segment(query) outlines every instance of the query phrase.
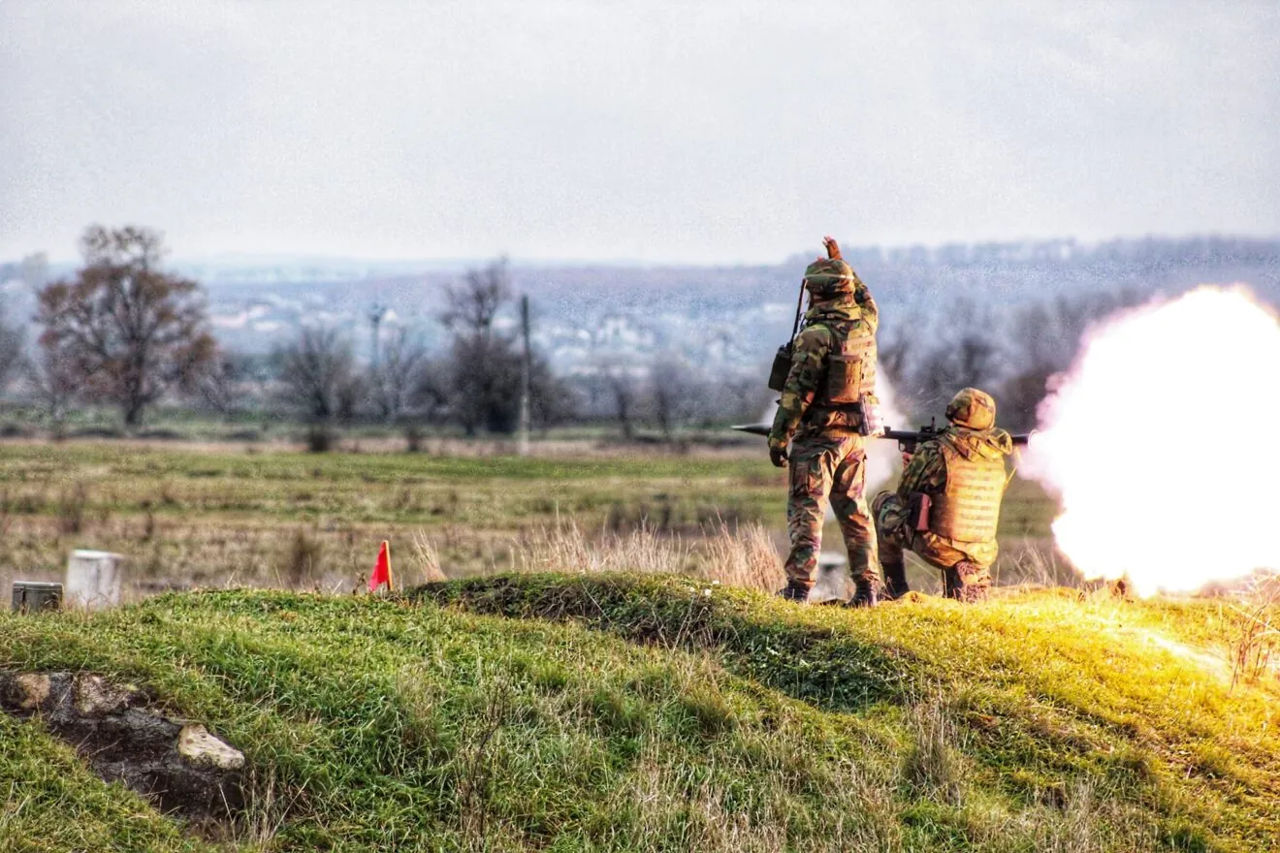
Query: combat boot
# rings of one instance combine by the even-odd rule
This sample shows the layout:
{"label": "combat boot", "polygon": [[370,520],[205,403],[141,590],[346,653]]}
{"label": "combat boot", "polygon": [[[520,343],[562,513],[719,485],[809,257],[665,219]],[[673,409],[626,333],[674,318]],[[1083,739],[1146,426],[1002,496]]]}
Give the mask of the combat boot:
{"label": "combat boot", "polygon": [[791,581],[776,594],[783,599],[800,603],[806,603],[808,599],[810,588],[801,584]]}
{"label": "combat boot", "polygon": [[878,596],[875,583],[871,580],[859,579],[855,581],[855,591],[853,597],[845,604],[849,607],[874,607],[878,602]]}
{"label": "combat boot", "polygon": [[910,590],[905,575],[905,563],[901,561],[882,562],[882,568],[885,584],[885,599],[890,600],[895,600],[902,597]]}
{"label": "combat boot", "polygon": [[966,561],[961,561],[954,566],[944,570],[944,596],[966,603],[972,603],[985,600],[990,582],[989,573],[980,566]]}
{"label": "combat boot", "polygon": [[962,561],[955,566],[961,581],[960,600],[970,603],[986,600],[991,581],[989,570],[982,566],[966,561]]}

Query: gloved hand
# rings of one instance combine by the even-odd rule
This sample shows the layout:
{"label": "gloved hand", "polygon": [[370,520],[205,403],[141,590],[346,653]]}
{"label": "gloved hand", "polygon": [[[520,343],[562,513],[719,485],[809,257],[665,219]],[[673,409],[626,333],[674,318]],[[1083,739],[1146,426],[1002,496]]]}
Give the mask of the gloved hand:
{"label": "gloved hand", "polygon": [[774,466],[781,468],[786,466],[788,459],[788,454],[786,444],[776,444],[770,443],[769,449],[770,459]]}
{"label": "gloved hand", "polygon": [[824,236],[823,242],[828,254],[828,259],[842,259],[841,251],[835,239],[830,236]]}

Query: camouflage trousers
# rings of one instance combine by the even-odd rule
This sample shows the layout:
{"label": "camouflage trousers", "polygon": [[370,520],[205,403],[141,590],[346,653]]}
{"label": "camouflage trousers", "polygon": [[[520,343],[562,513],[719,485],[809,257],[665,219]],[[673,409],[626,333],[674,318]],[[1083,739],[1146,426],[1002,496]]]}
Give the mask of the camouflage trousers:
{"label": "camouflage trousers", "polygon": [[905,550],[913,551],[927,562],[941,570],[944,592],[947,597],[963,600],[976,600],[984,597],[991,583],[989,568],[995,557],[994,544],[980,547],[981,554],[972,554],[957,548],[950,540],[931,532],[914,530],[907,502],[898,494],[886,491],[878,493],[872,504],[879,545],[879,558],[882,565],[899,564],[903,563]]}
{"label": "camouflage trousers", "polygon": [[808,588],[814,584],[828,500],[832,506],[848,550],[850,574],[853,580],[874,581],[877,549],[875,529],[864,494],[866,467],[863,436],[843,431],[825,431],[812,434],[799,433],[792,444],[789,459],[789,493],[787,516],[791,549],[784,568],[791,584]]}

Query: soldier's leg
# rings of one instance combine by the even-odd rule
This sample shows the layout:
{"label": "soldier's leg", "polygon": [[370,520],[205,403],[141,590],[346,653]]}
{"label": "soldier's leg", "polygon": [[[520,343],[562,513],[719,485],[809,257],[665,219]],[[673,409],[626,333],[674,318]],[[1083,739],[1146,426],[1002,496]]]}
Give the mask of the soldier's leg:
{"label": "soldier's leg", "polygon": [[876,529],[865,496],[866,459],[861,437],[849,437],[842,444],[842,457],[836,466],[831,494],[832,505],[848,551],[850,575],[855,585],[855,604],[868,605],[875,603],[877,579],[875,572],[877,560],[877,542]]}
{"label": "soldier's leg", "polygon": [[789,588],[809,590],[814,584],[825,516],[835,463],[836,448],[831,441],[816,437],[798,439],[793,442],[789,462],[789,479],[790,483],[787,516],[791,549],[785,565]]}
{"label": "soldier's leg", "polygon": [[872,502],[872,515],[876,524],[878,555],[884,578],[886,598],[896,599],[908,592],[909,588],[905,574],[904,545],[909,544],[910,530],[907,516],[909,512],[903,500],[896,493],[881,491]]}

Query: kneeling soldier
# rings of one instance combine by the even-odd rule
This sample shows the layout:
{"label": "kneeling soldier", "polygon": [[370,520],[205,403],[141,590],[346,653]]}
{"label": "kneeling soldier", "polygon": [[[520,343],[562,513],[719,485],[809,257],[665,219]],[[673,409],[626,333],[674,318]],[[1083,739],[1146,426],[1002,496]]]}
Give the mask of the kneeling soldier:
{"label": "kneeling soldier", "polygon": [[906,466],[897,493],[880,492],[872,504],[880,545],[880,558],[885,580],[887,597],[896,598],[907,592],[903,549],[911,550],[942,571],[945,596],[963,601],[983,599],[990,584],[989,570],[998,553],[996,534],[1002,496],[1008,481],[1004,459],[1013,452],[1012,436],[995,426],[996,406],[992,397],[979,389],[965,388],[950,401],[945,413],[950,425],[936,437],[919,445]]}

